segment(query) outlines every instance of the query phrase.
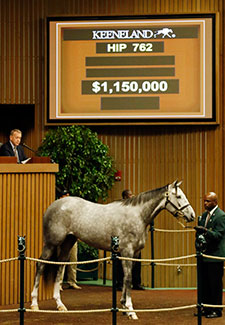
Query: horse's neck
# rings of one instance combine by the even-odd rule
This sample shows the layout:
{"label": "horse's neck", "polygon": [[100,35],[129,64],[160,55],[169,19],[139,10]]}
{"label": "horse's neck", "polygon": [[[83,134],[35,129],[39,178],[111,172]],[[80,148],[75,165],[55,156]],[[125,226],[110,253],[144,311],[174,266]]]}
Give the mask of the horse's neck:
{"label": "horse's neck", "polygon": [[162,210],[165,208],[165,193],[163,192],[156,197],[155,198],[153,197],[148,201],[144,204],[142,216],[143,219],[147,226],[148,225],[149,225],[160,212]]}

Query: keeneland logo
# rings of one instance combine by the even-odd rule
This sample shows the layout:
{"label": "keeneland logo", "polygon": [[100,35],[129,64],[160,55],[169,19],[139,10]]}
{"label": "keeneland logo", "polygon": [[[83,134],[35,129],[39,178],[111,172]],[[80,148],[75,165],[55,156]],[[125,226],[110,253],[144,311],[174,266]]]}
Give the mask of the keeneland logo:
{"label": "keeneland logo", "polygon": [[[166,36],[170,38],[173,37],[173,38],[177,36],[174,34],[172,29],[166,28],[162,28],[164,29],[161,29],[155,32],[154,34],[154,38],[158,37],[156,36],[158,35],[162,35],[162,38],[165,38]],[[172,33],[172,35],[169,34]]]}
{"label": "keeneland logo", "polygon": [[163,28],[155,31],[153,31],[149,29],[133,30],[135,29],[129,30],[96,30],[92,31],[92,39],[146,39],[157,38],[158,35],[160,39],[161,38],[165,38],[166,37],[171,38],[175,38],[176,36],[171,28]]}

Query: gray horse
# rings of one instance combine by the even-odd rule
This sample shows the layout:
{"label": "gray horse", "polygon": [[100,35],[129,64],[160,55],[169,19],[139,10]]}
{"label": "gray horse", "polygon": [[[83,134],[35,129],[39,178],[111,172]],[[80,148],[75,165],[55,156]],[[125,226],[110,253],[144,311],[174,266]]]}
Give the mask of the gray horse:
{"label": "gray horse", "polygon": [[[195,213],[182,190],[179,187],[181,183],[176,182],[157,189],[141,193],[138,195],[122,201],[117,201],[107,204],[99,204],[90,202],[78,197],[67,197],[56,201],[51,204],[46,211],[43,218],[44,245],[41,257],[40,258],[44,260],[52,260],[54,255],[58,261],[67,261],[69,256],[70,251],[75,242],[79,239],[96,248],[109,251],[111,250],[111,236],[115,236],[119,237],[119,251],[122,257],[127,257],[132,258],[138,255],[141,249],[144,247],[148,231],[147,227],[159,213],[163,209],[167,210],[176,217],[183,217],[188,221],[193,221],[195,217]],[[137,319],[137,315],[133,311],[133,307],[130,293],[132,272],[132,261],[123,260],[124,279],[121,302],[124,308],[129,309],[128,316],[133,319]],[[31,308],[38,310],[38,291],[40,276],[48,270],[45,263],[38,262],[34,286],[32,293],[32,301]],[[56,302],[58,310],[67,310],[61,300],[60,293],[60,275],[62,271],[62,266],[53,265],[57,270],[54,280],[54,291],[53,296]]]}

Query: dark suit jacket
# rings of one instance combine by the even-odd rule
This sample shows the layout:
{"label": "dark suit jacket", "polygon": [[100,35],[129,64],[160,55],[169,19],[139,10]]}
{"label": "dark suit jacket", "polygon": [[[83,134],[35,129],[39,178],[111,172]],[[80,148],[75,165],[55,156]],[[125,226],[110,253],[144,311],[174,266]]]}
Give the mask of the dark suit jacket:
{"label": "dark suit jacket", "polygon": [[[217,208],[212,215],[208,222],[207,227],[206,225],[207,230],[207,234],[205,236],[207,243],[205,254],[208,255],[214,256],[225,257],[225,212],[219,208]],[[205,226],[205,222],[207,215],[207,211],[203,213],[201,217],[199,217],[198,224],[200,226]],[[217,262],[220,260],[208,259],[207,260],[208,261],[213,262]]]}
{"label": "dark suit jacket", "polygon": [[[0,156],[15,156],[13,149],[10,142],[8,141],[7,143],[3,144],[0,148]],[[27,158],[24,152],[23,147],[19,145],[18,147],[17,145],[17,149],[19,157],[20,162],[26,159],[27,159]]]}

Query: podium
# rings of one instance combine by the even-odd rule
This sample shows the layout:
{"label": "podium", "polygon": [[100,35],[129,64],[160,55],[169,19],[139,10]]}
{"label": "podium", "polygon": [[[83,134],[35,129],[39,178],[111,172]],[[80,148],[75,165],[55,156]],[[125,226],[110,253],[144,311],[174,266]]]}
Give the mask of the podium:
{"label": "podium", "polygon": [[6,164],[11,163],[15,164],[17,163],[17,159],[14,155],[14,157],[8,156],[0,156],[0,163],[2,164]]}
{"label": "podium", "polygon": [[[42,251],[43,243],[43,234],[42,223],[43,215],[48,206],[55,200],[55,173],[58,172],[58,164],[51,164],[49,157],[33,157],[28,164],[18,164],[12,162],[14,157],[0,157],[0,252],[0,260],[6,259],[18,256],[17,245],[17,236],[25,236],[26,242],[26,249],[25,256],[39,258]],[[17,260],[12,262],[0,263],[0,305],[19,304],[19,263]],[[35,271],[35,263],[27,260],[25,263],[25,302],[31,301],[31,293],[34,281]],[[44,288],[41,282],[39,300],[43,300],[51,298],[52,292]]]}

